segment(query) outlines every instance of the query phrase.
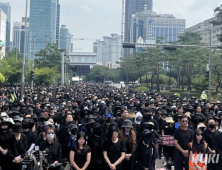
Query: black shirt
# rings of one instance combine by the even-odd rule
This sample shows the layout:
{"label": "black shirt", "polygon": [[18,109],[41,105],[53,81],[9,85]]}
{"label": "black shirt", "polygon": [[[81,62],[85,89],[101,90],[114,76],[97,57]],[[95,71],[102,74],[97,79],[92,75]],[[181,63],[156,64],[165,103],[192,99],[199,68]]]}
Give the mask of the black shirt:
{"label": "black shirt", "polygon": [[183,150],[188,150],[188,144],[192,141],[193,137],[193,131],[191,129],[187,128],[186,130],[182,130],[181,128],[177,129],[176,129],[174,133],[174,140],[178,140],[178,143]]}
{"label": "black shirt", "polygon": [[[116,162],[121,156],[122,151],[123,152],[126,152],[126,147],[125,142],[119,139],[118,140],[116,143],[114,143],[110,140],[105,141],[103,148],[103,151],[107,151],[107,155],[109,159],[112,164]],[[122,168],[121,169],[121,164],[120,164],[116,166],[116,170],[121,170]]]}
{"label": "black shirt", "polygon": [[40,148],[39,146],[40,151],[47,151],[48,153],[48,160],[50,164],[54,163],[56,161],[61,162],[61,150],[60,143],[59,143],[55,141],[52,142],[54,143],[48,144],[50,143],[46,140],[47,141],[44,141],[40,143]]}
{"label": "black shirt", "polygon": [[90,148],[89,146],[85,146],[87,147],[83,149],[76,149],[76,147],[75,147],[71,150],[75,153],[74,157],[74,161],[77,165],[80,169],[81,168],[85,165],[87,159],[85,158],[87,158],[87,154],[91,152]]}
{"label": "black shirt", "polygon": [[208,129],[207,129],[203,131],[203,137],[206,142],[211,150],[215,150],[214,143],[214,139],[216,135],[220,133],[221,132],[214,130],[216,131],[212,132]]}

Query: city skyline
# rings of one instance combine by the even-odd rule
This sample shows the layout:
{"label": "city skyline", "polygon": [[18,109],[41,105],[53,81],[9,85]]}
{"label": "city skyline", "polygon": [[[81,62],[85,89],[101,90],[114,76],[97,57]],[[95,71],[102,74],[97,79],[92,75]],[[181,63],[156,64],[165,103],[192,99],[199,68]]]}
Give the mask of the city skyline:
{"label": "city skyline", "polygon": [[[61,11],[60,25],[67,25],[70,31],[74,38],[91,38],[91,40],[79,41],[73,41],[74,48],[81,48],[81,51],[93,51],[93,47],[92,45],[95,39],[102,39],[103,36],[113,34],[111,33],[121,34],[121,23],[122,5],[122,1],[118,0],[109,1],[107,0],[99,0],[95,1],[85,0],[81,1],[77,0],[64,0],[60,2],[61,7]],[[165,2],[161,0],[155,0],[153,3],[153,11],[159,13],[173,14],[177,18],[181,18],[186,19],[187,23],[187,28],[214,16],[213,10],[222,3],[222,0],[212,2],[212,0],[208,0],[204,1],[200,0],[170,0]],[[11,13],[11,23],[17,21],[21,21],[21,17],[24,17],[25,13],[25,2],[10,0],[3,0],[3,3],[10,2],[12,12]]]}

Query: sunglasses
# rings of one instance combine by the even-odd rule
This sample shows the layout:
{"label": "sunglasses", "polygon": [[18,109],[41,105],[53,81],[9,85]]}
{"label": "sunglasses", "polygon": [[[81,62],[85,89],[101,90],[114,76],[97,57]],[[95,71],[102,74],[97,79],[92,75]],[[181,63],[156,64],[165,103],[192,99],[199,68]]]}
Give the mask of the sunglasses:
{"label": "sunglasses", "polygon": [[198,136],[203,136],[203,134],[195,134]]}

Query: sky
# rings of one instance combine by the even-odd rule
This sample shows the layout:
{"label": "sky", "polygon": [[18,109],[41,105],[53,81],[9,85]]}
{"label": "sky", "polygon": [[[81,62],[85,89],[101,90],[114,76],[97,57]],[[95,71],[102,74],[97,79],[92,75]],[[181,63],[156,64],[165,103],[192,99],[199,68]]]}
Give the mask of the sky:
{"label": "sky", "polygon": [[[121,34],[121,30],[122,0],[60,0],[61,12],[60,25],[66,25],[72,35],[74,39],[85,39],[83,40],[73,40],[74,50],[76,52],[93,52],[93,42],[97,39],[103,40],[102,36],[108,36],[113,33]],[[159,14],[173,14],[176,18],[181,19],[186,19],[186,26],[187,28],[214,16],[214,9],[222,4],[222,0],[153,0],[153,11]],[[1,2],[9,2],[11,6],[12,23],[16,21],[21,21],[21,19],[25,14],[25,4],[26,0],[1,0]]]}

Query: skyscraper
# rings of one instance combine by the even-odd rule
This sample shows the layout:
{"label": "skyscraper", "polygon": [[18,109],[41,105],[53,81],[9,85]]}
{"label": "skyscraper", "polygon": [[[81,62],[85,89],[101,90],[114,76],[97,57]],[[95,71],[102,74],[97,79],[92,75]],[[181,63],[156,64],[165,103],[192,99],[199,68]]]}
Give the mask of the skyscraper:
{"label": "skyscraper", "polygon": [[0,46],[2,46],[1,50],[0,51],[0,59],[4,58],[5,56],[5,49],[6,35],[6,31],[7,19],[7,15],[2,11],[4,10],[0,9],[0,37],[1,43],[0,41]]}
{"label": "skyscraper", "polygon": [[50,43],[56,43],[56,39],[57,13],[57,0],[30,0],[30,25],[30,30],[35,37],[35,53],[36,53],[43,49]]}
{"label": "skyscraper", "polygon": [[[29,22],[27,22],[27,27],[26,38],[27,36],[26,42],[27,40],[26,44],[26,48],[24,47],[25,33],[25,19],[23,16],[22,21],[23,22],[14,22],[13,25],[13,38],[12,40],[13,48],[15,48],[19,50],[19,52],[23,54],[25,49],[26,49],[26,54],[30,54],[28,53],[31,51],[30,38],[31,38],[29,32],[30,34],[29,29]],[[27,21],[29,20],[27,17]],[[27,56],[31,57],[29,55]]]}
{"label": "skyscraper", "polygon": [[57,0],[57,14],[56,27],[56,44],[58,45],[59,44],[59,40],[60,26],[60,7],[59,0]]}
{"label": "skyscraper", "polygon": [[67,29],[66,25],[61,25],[60,31],[59,44],[59,49],[65,49],[68,53],[72,52],[71,45],[71,35],[68,28]]}
{"label": "skyscraper", "polygon": [[[132,15],[136,13],[144,10],[144,6],[147,6],[147,10],[151,11],[152,13],[153,9],[153,0],[122,0],[125,1],[124,6],[123,16],[124,18],[124,28],[122,28],[124,31],[124,42],[130,42],[130,27],[131,23]],[[129,53],[130,52],[125,52],[125,55],[126,57]],[[128,51],[127,49],[126,51]]]}
{"label": "skyscraper", "polygon": [[6,50],[7,52],[10,48],[10,37],[11,31],[10,33],[11,29],[11,6],[7,3],[1,3],[0,1],[0,7],[6,15],[7,16],[6,31],[6,42],[5,47],[6,45]]}

